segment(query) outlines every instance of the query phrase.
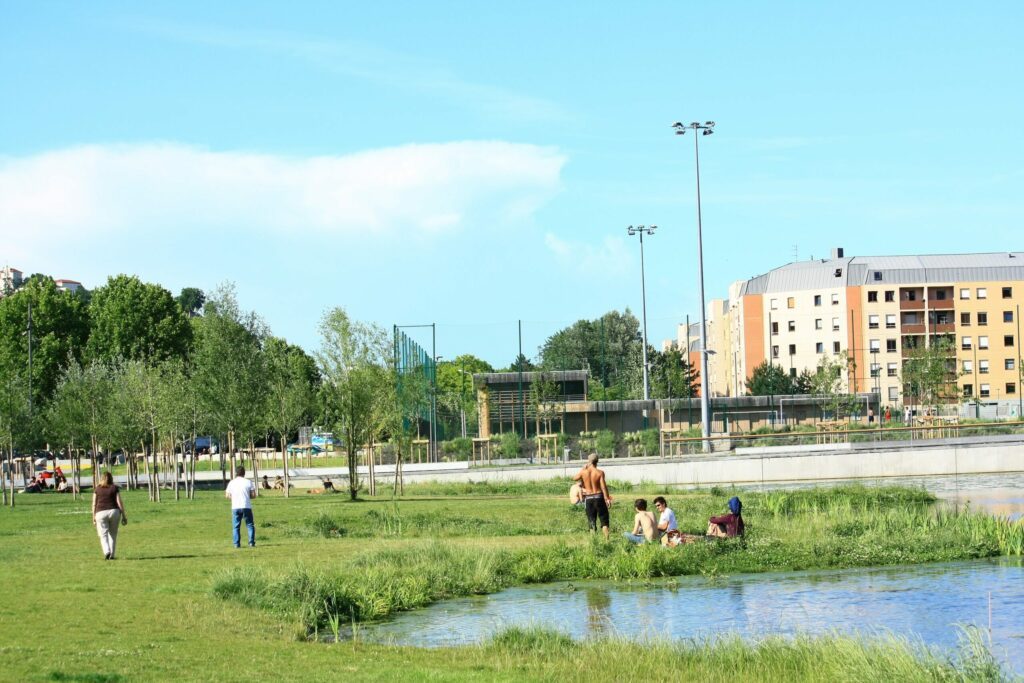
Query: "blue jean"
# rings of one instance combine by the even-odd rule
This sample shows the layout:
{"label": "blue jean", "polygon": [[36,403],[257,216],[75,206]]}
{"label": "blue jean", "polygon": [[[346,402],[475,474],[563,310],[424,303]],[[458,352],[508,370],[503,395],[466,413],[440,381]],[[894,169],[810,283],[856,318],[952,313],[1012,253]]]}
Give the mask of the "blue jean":
{"label": "blue jean", "polygon": [[647,540],[644,535],[640,534],[634,534],[626,532],[622,535],[626,538],[633,543],[638,544],[643,544]]}
{"label": "blue jean", "polygon": [[251,546],[255,546],[255,529],[252,510],[245,507],[245,509],[232,509],[233,523],[233,543],[235,548],[240,547],[240,528],[243,518],[247,527],[249,544]]}

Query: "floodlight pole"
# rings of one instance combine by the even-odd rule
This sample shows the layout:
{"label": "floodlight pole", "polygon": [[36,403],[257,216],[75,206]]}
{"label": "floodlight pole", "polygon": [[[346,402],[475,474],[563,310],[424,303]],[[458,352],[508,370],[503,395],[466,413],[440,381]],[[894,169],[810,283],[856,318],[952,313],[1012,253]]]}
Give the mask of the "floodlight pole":
{"label": "floodlight pole", "polygon": [[683,135],[688,127],[693,130],[695,143],[696,195],[697,203],[698,270],[701,322],[700,333],[701,375],[700,380],[701,386],[702,448],[703,452],[709,452],[711,448],[710,435],[710,418],[708,372],[707,330],[703,267],[702,226],[699,162],[699,151],[698,138],[702,135],[712,135],[715,124],[712,120],[702,124],[698,122],[687,124],[677,122],[672,125],[676,135]]}
{"label": "floodlight pole", "polygon": [[627,231],[629,236],[639,235],[640,244],[641,266],[642,301],[642,353],[643,375],[643,399],[645,403],[643,410],[643,429],[647,430],[649,423],[647,403],[650,399],[647,347],[646,302],[643,239],[644,234],[653,235],[658,226],[654,225],[647,227],[641,225],[637,226],[628,226]]}

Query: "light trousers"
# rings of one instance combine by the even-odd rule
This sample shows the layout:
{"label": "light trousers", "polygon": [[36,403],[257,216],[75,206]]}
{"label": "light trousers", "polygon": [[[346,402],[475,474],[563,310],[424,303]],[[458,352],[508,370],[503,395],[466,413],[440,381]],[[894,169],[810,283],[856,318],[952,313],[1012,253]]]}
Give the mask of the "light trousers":
{"label": "light trousers", "polygon": [[120,523],[121,515],[118,509],[99,511],[95,514],[96,526],[97,531],[104,554],[113,558],[115,554],[118,528]]}

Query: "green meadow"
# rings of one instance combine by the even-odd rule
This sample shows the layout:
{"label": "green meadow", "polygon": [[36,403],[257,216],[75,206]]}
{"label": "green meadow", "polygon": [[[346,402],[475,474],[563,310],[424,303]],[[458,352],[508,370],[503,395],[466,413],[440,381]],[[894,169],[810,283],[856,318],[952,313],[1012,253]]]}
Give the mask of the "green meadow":
{"label": "green meadow", "polygon": [[476,647],[421,649],[347,641],[319,642],[342,624],[372,620],[456,596],[492,593],[513,585],[579,579],[634,581],[690,574],[714,577],[733,573],[920,563],[1022,553],[1024,527],[974,512],[936,507],[930,494],[913,489],[846,487],[787,492],[742,493],[748,538],[668,548],[630,545],[617,537],[632,524],[632,498],[667,494],[683,531],[702,533],[709,515],[721,513],[732,490],[662,492],[651,487],[618,487],[612,513],[612,541],[607,544],[585,532],[584,512],[567,505],[564,481],[530,484],[407,486],[405,497],[347,500],[347,495],[263,494],[254,502],[258,548],[232,548],[228,502],[220,491],[198,491],[196,500],[149,502],[144,491],[125,493],[130,524],[120,530],[117,560],[105,562],[89,517],[89,502],[55,494],[17,495],[17,507],[0,510],[0,679],[21,681],[248,680],[273,677],[283,680],[738,680],[998,680],[1003,674],[978,642],[969,638],[962,653],[941,656],[897,637],[866,641],[838,636],[742,642],[637,644],[622,640],[576,643],[552,631],[511,629]]}

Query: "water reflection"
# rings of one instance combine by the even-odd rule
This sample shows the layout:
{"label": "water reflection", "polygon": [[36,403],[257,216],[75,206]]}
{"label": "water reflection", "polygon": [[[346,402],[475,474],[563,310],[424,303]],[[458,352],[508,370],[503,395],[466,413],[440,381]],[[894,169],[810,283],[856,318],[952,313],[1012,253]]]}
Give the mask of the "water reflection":
{"label": "water reflection", "polygon": [[566,584],[511,589],[492,597],[451,601],[397,617],[392,621],[365,628],[364,635],[371,639],[423,646],[438,646],[476,642],[507,626],[545,625],[581,638],[620,636],[635,638],[708,638],[731,632],[752,638],[772,634],[891,631],[898,634],[919,637],[929,644],[952,648],[957,644],[958,623],[988,627],[988,593],[992,594],[992,632],[995,649],[1018,670],[1024,670],[1024,648],[1018,648],[1024,633],[1024,565],[1019,558],[916,566],[729,576],[712,581],[699,577],[682,577],[672,582],[630,587],[619,584],[594,584],[568,589]]}

